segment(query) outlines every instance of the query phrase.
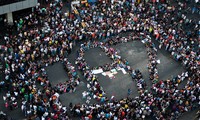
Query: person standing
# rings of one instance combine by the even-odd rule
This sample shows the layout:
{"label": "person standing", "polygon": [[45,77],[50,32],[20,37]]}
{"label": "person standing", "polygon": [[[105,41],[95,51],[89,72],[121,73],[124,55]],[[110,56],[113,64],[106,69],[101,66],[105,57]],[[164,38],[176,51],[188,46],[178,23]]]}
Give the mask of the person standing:
{"label": "person standing", "polygon": [[130,96],[131,92],[132,92],[130,88],[129,87],[127,95]]}

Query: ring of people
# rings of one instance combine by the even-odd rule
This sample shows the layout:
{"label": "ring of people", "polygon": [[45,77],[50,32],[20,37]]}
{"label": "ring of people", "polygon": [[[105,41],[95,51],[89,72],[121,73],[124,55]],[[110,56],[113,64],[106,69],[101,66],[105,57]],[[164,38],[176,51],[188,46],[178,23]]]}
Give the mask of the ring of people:
{"label": "ring of people", "polygon": [[[0,81],[0,90],[7,92],[3,95],[4,107],[12,110],[20,108],[27,119],[48,120],[67,120],[79,118],[83,120],[90,120],[94,119],[101,120],[142,120],[148,118],[159,120],[173,120],[177,119],[184,113],[199,108],[200,102],[200,68],[199,70],[200,60],[199,49],[195,51],[195,43],[200,41],[199,38],[192,37],[192,35],[185,34],[182,24],[190,24],[184,22],[187,16],[179,15],[177,19],[172,19],[176,8],[165,2],[169,0],[160,0],[160,2],[145,0],[126,0],[122,1],[114,0],[100,0],[94,4],[72,5],[72,11],[67,14],[62,13],[63,4],[61,0],[50,0],[48,7],[37,6],[31,14],[22,19],[16,21],[18,34],[14,36],[4,36],[6,44],[0,47],[3,52],[3,60],[5,63],[5,80]],[[131,67],[128,60],[120,55],[118,50],[112,46],[121,45],[135,41],[140,42],[146,49],[148,61],[146,65],[148,70],[149,76],[148,80],[145,80],[140,69]],[[129,75],[137,88],[138,96],[134,98],[130,96],[133,91],[128,87],[127,97],[120,99],[116,99],[114,95],[108,97],[103,87],[99,82],[98,76],[101,75],[113,81],[119,72],[121,72],[125,75]],[[185,71],[171,79],[163,80],[159,78],[159,72],[157,67],[162,61],[157,57],[158,50],[163,48],[170,54],[172,59],[181,62],[185,69]],[[49,79],[46,69],[48,66],[52,66],[57,63],[62,63],[69,79],[64,82],[53,85]],[[113,62],[94,67],[91,67],[85,58],[86,51],[98,48]],[[60,99],[61,94],[74,94],[83,81],[85,81],[87,89],[81,93],[84,104],[74,104],[64,105]],[[74,61],[70,60],[69,56],[77,44],[79,48],[76,52],[76,57]],[[187,80],[186,85],[180,89],[177,87],[185,80]],[[149,90],[146,81],[151,81],[152,85]],[[159,42],[158,49],[153,41]],[[95,99],[95,104],[90,101]],[[198,25],[195,30],[200,27]]]}

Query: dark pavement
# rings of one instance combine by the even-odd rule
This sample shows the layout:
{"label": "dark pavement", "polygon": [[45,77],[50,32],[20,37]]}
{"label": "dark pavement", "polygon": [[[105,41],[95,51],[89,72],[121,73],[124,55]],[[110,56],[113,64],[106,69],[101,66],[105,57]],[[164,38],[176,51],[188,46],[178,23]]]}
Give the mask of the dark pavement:
{"label": "dark pavement", "polygon": [[[122,43],[115,46],[111,46],[118,50],[119,54],[122,58],[127,59],[130,65],[133,69],[138,69],[141,71],[144,78],[147,83],[148,87],[149,88],[150,88],[152,84],[148,78],[149,77],[148,72],[147,66],[148,58],[146,53],[146,49],[144,45],[144,44],[139,41],[132,41],[134,42]],[[117,100],[127,96],[127,92],[130,87],[131,91],[131,97],[139,96],[138,95],[136,84],[127,73],[125,76],[122,72],[118,72],[115,76],[114,80],[109,78],[109,77],[98,74],[100,84],[106,92],[107,93],[107,97],[110,98],[113,94]],[[162,63],[158,65],[159,78],[163,80],[169,79],[173,76],[175,76],[179,74],[184,71],[184,69],[179,62],[177,62],[171,58],[170,59],[170,55],[166,52],[162,50],[158,50],[158,59],[160,59]],[[82,97],[82,92],[87,91],[86,83],[87,83],[85,79],[83,78],[82,74],[79,70],[78,72],[82,81],[74,93],[66,93],[62,94],[60,98],[63,104],[63,105],[68,106],[71,101],[74,104],[81,103],[81,104],[85,103],[85,101]],[[107,63],[111,63],[113,61],[108,57],[107,57],[103,51],[99,48],[94,48],[86,52],[85,56],[84,56],[89,65],[93,67],[103,65]],[[66,73],[62,65],[62,63],[55,63],[54,65],[46,67],[49,79],[53,86],[61,82],[65,82],[68,78]],[[2,102],[1,100],[0,105],[1,105],[0,110],[4,110],[9,116],[12,116],[18,120],[22,119],[23,117],[23,113],[19,110],[9,111],[11,110],[5,110]],[[73,48],[73,51],[68,57],[71,63],[74,64],[74,61],[76,57],[76,49],[77,51],[79,47],[77,44],[77,46]],[[185,116],[193,118],[194,113],[196,112],[191,112],[191,114],[189,113],[185,114]],[[180,120],[189,120],[184,117],[181,117]],[[97,102],[95,101],[91,101],[91,103]],[[0,97],[2,98],[2,93]]]}
{"label": "dark pavement", "polygon": [[112,60],[108,57],[106,56],[105,52],[102,51],[101,48],[93,48],[91,49],[85,53],[84,57],[86,61],[92,69],[92,67],[95,67],[103,65],[112,63]]}
{"label": "dark pavement", "polygon": [[69,79],[64,69],[64,65],[63,67],[62,63],[55,63],[54,65],[46,67],[46,70],[51,83],[53,84],[51,85],[55,85],[61,83],[62,83],[69,80]]}
{"label": "dark pavement", "polygon": [[[132,41],[134,42],[122,43],[115,46],[111,46],[118,50],[119,54],[123,58],[128,60],[131,67],[135,69],[139,69],[141,71],[144,78],[147,83],[148,87],[149,88],[150,88],[152,84],[148,78],[149,77],[148,73],[147,64],[148,60],[145,47],[144,44],[139,41]],[[131,91],[131,97],[139,96],[138,95],[136,84],[127,73],[125,76],[122,72],[118,72],[115,76],[114,80],[109,78],[109,77],[98,74],[96,75],[100,78],[99,79],[100,84],[106,92],[107,93],[107,97],[110,98],[113,94],[117,100],[127,96],[127,92],[130,87]],[[162,63],[158,65],[159,79],[164,80],[169,79],[179,74],[184,71],[184,69],[179,62],[177,62],[171,58],[169,53],[158,50],[158,59],[160,59]],[[87,91],[86,84],[87,86],[86,81],[83,77],[80,71],[78,71],[82,81],[74,93],[66,93],[62,94],[60,98],[63,104],[67,106],[68,106],[71,101],[73,104],[82,103],[80,104],[85,103],[85,99],[82,99],[82,93],[83,91]],[[84,57],[89,65],[92,67],[103,65],[107,63],[111,63],[113,61],[108,57],[107,57],[103,51],[99,48],[94,48],[87,51]],[[47,66],[47,71],[49,78],[53,85],[54,85],[60,82],[64,82],[68,79],[64,69],[61,63],[57,63],[52,66]],[[78,50],[78,46],[76,46],[73,51],[68,57],[70,61],[74,64],[74,61],[76,57],[76,50]],[[97,101],[95,101],[90,102],[93,103]],[[191,114],[186,114],[185,114],[187,116]],[[192,114],[193,112],[190,113]]]}
{"label": "dark pavement", "polygon": [[[130,65],[134,69],[138,69],[141,71],[144,78],[149,88],[151,87],[151,83],[148,78],[149,77],[148,72],[147,66],[148,60],[145,47],[142,42],[136,41],[127,43],[119,44],[113,47],[119,51],[119,55],[128,60]],[[134,97],[138,95],[137,90],[135,83],[128,74],[124,75],[122,72],[118,72],[114,79],[110,79],[99,74],[99,81],[101,85],[107,93],[107,98],[113,95],[118,99],[122,98],[127,96],[127,91],[129,87],[132,90],[131,97]],[[172,77],[177,75],[184,71],[184,69],[180,63],[174,60],[170,56],[170,54],[162,49],[163,50],[158,50],[158,58],[162,62],[158,66],[159,79],[162,80],[171,79]],[[60,98],[63,105],[68,106],[71,101],[74,104],[81,103],[85,103],[85,101],[82,97],[82,92],[87,90],[86,85],[86,81],[83,77],[80,71],[78,71],[82,81],[74,93],[66,93],[61,95]],[[107,63],[111,63],[113,61],[108,58],[102,50],[98,48],[94,48],[86,52],[85,57],[86,61],[91,67],[103,65]],[[61,63],[57,63],[52,66],[45,67],[47,71],[49,79],[53,86],[57,84],[57,83],[64,82],[68,79],[67,75]],[[11,111],[7,109],[5,109],[4,104],[2,100],[2,96],[5,92],[0,92],[0,111],[2,110],[11,117],[15,120],[23,120],[24,116],[20,109]],[[179,118],[179,120],[194,120],[195,115],[198,110],[193,110],[195,111],[188,112]],[[71,63],[73,64],[76,57],[76,52],[79,47],[78,45],[73,48],[73,51],[68,57]],[[186,15],[190,18],[198,18],[195,20],[199,20],[200,18],[196,17],[196,13],[192,15],[188,14]],[[180,86],[180,88],[185,86],[183,85],[188,81],[184,81]],[[63,11],[68,11],[64,7]],[[155,40],[154,43],[158,43]],[[90,101],[93,103],[94,101]],[[151,118],[148,119],[151,120]]]}

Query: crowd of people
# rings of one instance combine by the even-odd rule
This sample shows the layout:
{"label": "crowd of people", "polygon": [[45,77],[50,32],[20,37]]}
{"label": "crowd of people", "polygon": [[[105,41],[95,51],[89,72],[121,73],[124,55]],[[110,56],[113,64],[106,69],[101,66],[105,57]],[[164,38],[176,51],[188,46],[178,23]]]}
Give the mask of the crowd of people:
{"label": "crowd of people", "polygon": [[[59,99],[60,94],[67,92],[75,92],[77,84],[79,86],[80,79],[75,70],[75,66],[80,70],[87,81],[87,89],[86,96],[87,100],[86,104],[78,104],[71,106],[70,112],[75,116],[78,116],[85,120],[94,118],[99,119],[143,119],[150,115],[157,120],[168,119],[176,119],[183,113],[199,107],[200,103],[200,78],[199,61],[200,57],[199,52],[200,45],[199,28],[199,23],[193,20],[189,20],[180,9],[170,5],[167,0],[138,1],[128,0],[124,1],[104,0],[100,0],[94,5],[86,4],[88,5],[75,6],[75,10],[68,15],[64,15],[61,10],[63,6],[62,0],[53,0],[46,8],[37,6],[31,14],[15,22],[19,34],[6,36],[4,38],[6,44],[2,47],[3,53],[1,56],[5,62],[5,81],[1,82],[3,89],[7,92],[3,98],[5,102],[5,107],[10,108],[12,110],[20,105],[23,112],[27,118],[36,117],[43,119],[69,119],[68,107],[62,105]],[[137,83],[138,91],[140,96],[133,98],[124,98],[120,100],[114,99],[114,96],[107,98],[106,93],[100,85],[98,81],[98,77],[92,74],[91,70],[97,68],[90,68],[84,57],[84,52],[94,47],[99,47],[114,61],[104,66],[97,66],[107,70],[119,67],[124,68],[132,77]],[[129,65],[127,60],[123,59],[111,45],[132,41],[133,40],[139,40],[147,47],[149,78],[152,82],[151,92],[146,89],[146,84],[139,70],[133,70]],[[181,61],[186,71],[172,79],[164,80],[159,79],[157,67],[157,49],[152,41],[152,38],[159,42],[159,49],[164,47],[176,61]],[[62,62],[70,79],[64,83],[60,83],[56,86],[52,86],[44,68],[57,62]],[[71,53],[74,43],[80,40],[86,40],[77,52],[76,66],[72,65],[67,58],[67,55]],[[183,80],[187,80],[186,86],[180,90],[178,86]],[[126,37],[115,36],[124,32],[131,32]],[[91,105],[89,100],[93,98],[101,102]],[[38,83],[43,87],[37,88]],[[185,28],[193,29],[186,31]],[[22,103],[17,103],[19,99]],[[183,8],[186,6],[179,6]]]}
{"label": "crowd of people", "polygon": [[[5,36],[4,38],[6,45],[2,47],[3,54],[2,57],[5,62],[5,80],[2,84],[2,89],[7,92],[3,97],[5,107],[11,110],[15,109],[20,108],[24,114],[29,120],[35,117],[41,119],[68,119],[67,111],[66,107],[62,105],[59,98],[59,94],[66,92],[75,92],[77,86],[79,85],[80,79],[78,75],[75,70],[75,67],[68,61],[67,55],[71,53],[72,47],[72,41],[68,39],[67,33],[61,33],[63,28],[57,23],[63,22],[63,25],[67,23],[62,16],[61,10],[62,6],[62,1],[56,0],[49,4],[49,6],[45,8],[38,6],[34,9],[34,12],[24,18],[22,18],[18,21],[14,21],[17,27],[17,31],[20,34]],[[69,80],[63,83],[60,83],[54,86],[50,82],[46,72],[45,67],[52,65],[57,62],[62,62],[68,76]],[[39,90],[38,85],[42,87]],[[20,103],[17,102],[20,100]]]}

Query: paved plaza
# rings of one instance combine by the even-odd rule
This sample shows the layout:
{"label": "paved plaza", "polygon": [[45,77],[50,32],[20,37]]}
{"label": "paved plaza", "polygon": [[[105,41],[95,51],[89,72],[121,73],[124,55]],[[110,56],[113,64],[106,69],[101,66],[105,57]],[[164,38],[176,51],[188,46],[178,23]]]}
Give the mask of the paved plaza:
{"label": "paved plaza", "polygon": [[[147,67],[148,59],[145,46],[142,42],[138,41],[133,41],[126,43],[122,43],[112,46],[118,51],[122,58],[127,59],[130,65],[133,69],[138,69],[141,71],[144,78],[148,86],[149,91],[152,84],[149,79],[148,80],[149,75]],[[100,74],[98,76],[100,84],[106,92],[109,99],[113,95],[117,99],[121,99],[127,97],[127,93],[128,89],[131,89],[131,93],[130,97],[135,97],[139,95],[137,91],[136,82],[132,80],[131,76],[128,74],[123,74],[122,72],[118,72],[113,80],[108,77]],[[179,74],[185,70],[180,63],[170,58],[170,54],[162,50],[158,50],[158,58],[162,62],[158,66],[160,80],[164,80],[169,79]],[[87,82],[83,77],[81,72],[77,70],[79,75],[81,79],[80,85],[79,85],[74,93],[67,93],[61,94],[60,98],[63,105],[67,106],[71,103],[76,104],[80,103],[81,104],[85,103],[85,101],[82,97],[82,92],[87,91]],[[99,66],[113,62],[100,48],[92,48],[85,53],[85,58],[87,62],[91,67]],[[47,73],[51,83],[53,86],[60,83],[67,81],[68,77],[62,63],[55,63],[54,65],[46,67]],[[0,110],[4,110],[7,114],[16,120],[23,119],[23,113],[19,109],[11,111],[5,110],[2,101],[0,101]],[[75,62],[76,56],[76,51],[78,50],[80,42],[78,45],[72,49],[73,51],[68,57],[71,63],[75,65],[74,60]],[[184,114],[179,120],[188,120],[189,117],[193,118],[193,117],[197,110]],[[185,80],[180,86],[181,89],[186,82]],[[92,99],[91,103],[95,103],[96,101]],[[2,92],[0,95],[2,99]],[[185,117],[183,116],[187,116],[187,118]],[[150,119],[152,118],[147,118]]]}
{"label": "paved plaza", "polygon": [[[116,45],[110,46],[117,50],[119,54],[122,58],[127,60],[131,68],[141,71],[143,77],[147,85],[147,90],[151,91],[152,84],[149,78],[149,74],[147,66],[148,62],[147,48],[145,46],[141,41],[132,41],[125,43],[120,43]],[[129,74],[125,74],[121,71],[118,71],[116,75],[112,79],[107,76],[103,76],[102,74],[97,74],[100,85],[106,93],[106,97],[110,98],[113,96],[119,100],[128,96],[128,89],[132,90],[131,91],[130,97],[134,98],[139,95],[136,83]],[[83,91],[88,91],[87,86],[87,82],[83,75],[83,74],[80,70],[79,71],[75,62],[77,56],[77,52],[80,46],[84,41],[78,41],[72,50],[72,53],[67,56],[70,62],[74,65],[77,72],[79,76],[81,81],[79,85],[77,86],[75,91],[71,93],[66,93],[60,94],[60,100],[63,105],[68,107],[70,103],[75,104],[85,104],[86,100],[82,96]],[[158,70],[159,80],[163,80],[172,79],[173,77],[178,75],[185,71],[185,69],[180,62],[173,59],[169,53],[163,49],[158,49],[158,41],[153,39],[153,42],[158,50],[157,55],[157,59],[160,60],[160,64],[157,65]],[[85,52],[84,58],[88,64],[91,68],[104,65],[109,64],[113,62],[106,54],[102,49],[97,47],[98,48],[92,48]],[[52,86],[54,86],[60,83],[63,83],[69,80],[66,70],[65,70],[62,62],[58,62],[45,68],[47,72],[48,77]],[[24,115],[20,109],[21,102],[19,100],[19,108],[11,111],[11,110],[5,108],[2,98],[5,94],[4,91],[0,91],[0,111],[2,110],[13,120],[21,120],[25,119]],[[195,120],[195,115],[198,109],[188,112],[184,113],[178,120]],[[184,80],[178,87],[180,89],[184,87],[187,81],[188,80]],[[99,102],[93,99],[89,102],[91,104]],[[149,117],[145,120],[153,120],[153,118]],[[78,120],[82,118],[72,118],[74,120]],[[195,14],[189,17],[194,19]],[[121,33],[125,36],[130,33]],[[3,75],[1,72],[0,76],[3,80]],[[42,88],[38,83],[37,86],[38,88]],[[65,11],[68,8],[64,8]]]}
{"label": "paved plaza", "polygon": [[[152,84],[149,79],[148,80],[149,75],[147,67],[148,58],[147,56],[146,49],[143,43],[139,41],[132,41],[134,42],[122,43],[111,47],[113,47],[118,50],[119,54],[123,58],[127,59],[131,67],[135,69],[139,69],[142,73],[143,76],[148,86],[149,90]],[[101,74],[97,75],[99,79],[100,84],[106,92],[108,98],[112,96],[113,95],[118,99],[123,99],[121,98],[127,97],[127,92],[130,87],[131,91],[132,91],[130,97],[134,97],[138,96],[137,88],[136,86],[136,82],[132,80],[131,76],[128,74],[123,74],[122,72],[118,72],[114,79],[110,79],[109,77],[101,75]],[[160,81],[161,80],[171,79],[172,77],[177,75],[184,71],[184,69],[180,63],[171,58],[169,53],[168,53],[163,50],[158,50],[158,60],[159,58],[161,62],[158,66],[159,74]],[[68,93],[62,94],[60,98],[63,104],[67,106],[68,106],[71,101],[74,104],[82,103],[81,104],[85,103],[85,99],[82,99],[82,92],[87,91],[87,81],[83,78],[82,74],[79,70],[78,72],[82,81],[74,93]],[[109,63],[113,62],[112,61],[100,48],[93,48],[88,51],[86,51],[85,56],[84,56],[87,62],[90,66],[91,67],[100,66]],[[57,63],[52,66],[47,67],[47,70],[49,78],[52,84],[54,85],[60,82],[65,82],[68,78],[62,65],[62,63]],[[79,47],[78,45],[74,48],[74,50],[68,57],[71,62],[72,62],[75,66],[74,61],[76,57],[76,49],[77,51]],[[188,118],[194,118],[194,116],[197,110],[190,112],[181,117],[180,120],[188,120]],[[181,88],[185,85],[186,81],[185,81],[180,84],[179,88]],[[93,100],[92,99],[91,103],[95,103],[97,101]],[[147,118],[150,119],[152,118]]]}

